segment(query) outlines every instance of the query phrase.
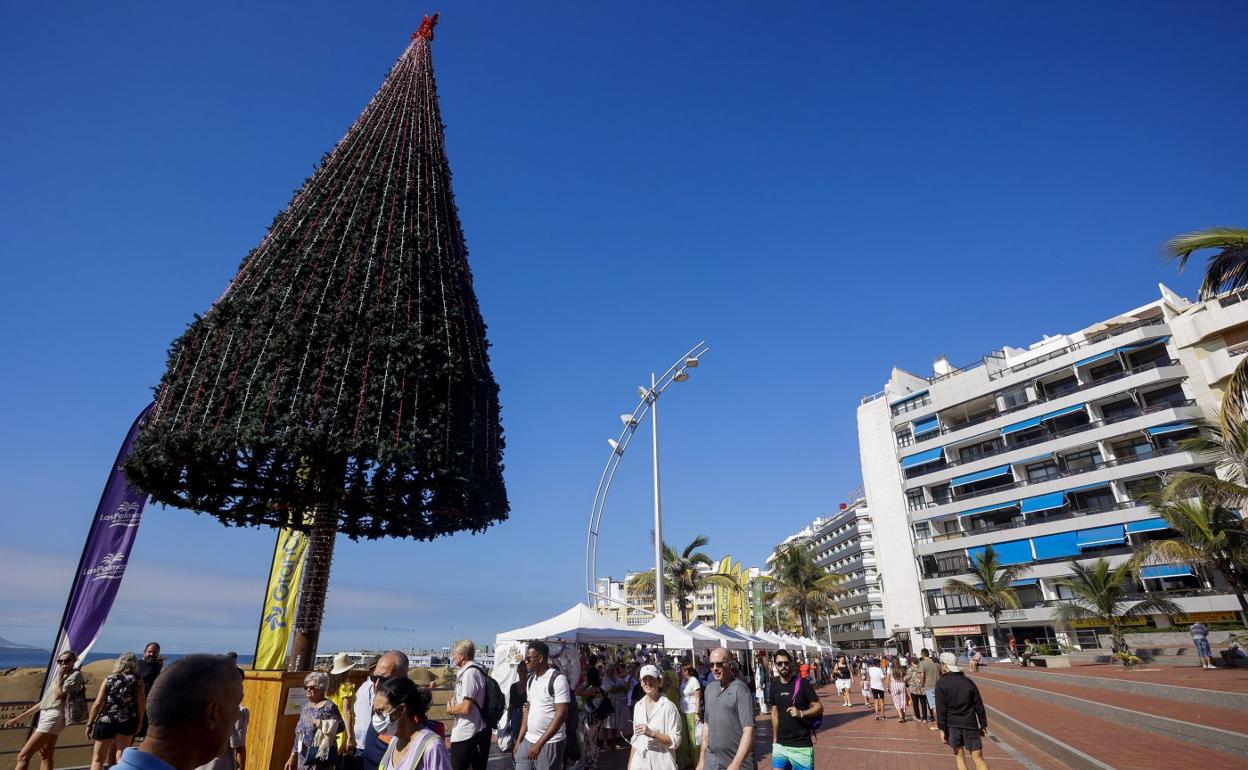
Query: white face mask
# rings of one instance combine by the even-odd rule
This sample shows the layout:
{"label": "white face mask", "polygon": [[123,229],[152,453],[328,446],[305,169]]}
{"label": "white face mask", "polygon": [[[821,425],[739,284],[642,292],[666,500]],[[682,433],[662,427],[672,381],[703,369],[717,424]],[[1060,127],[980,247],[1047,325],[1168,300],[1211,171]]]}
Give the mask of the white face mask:
{"label": "white face mask", "polygon": [[373,713],[371,719],[373,729],[380,735],[389,736],[393,736],[397,730],[398,722],[392,719],[393,710],[383,714]]}

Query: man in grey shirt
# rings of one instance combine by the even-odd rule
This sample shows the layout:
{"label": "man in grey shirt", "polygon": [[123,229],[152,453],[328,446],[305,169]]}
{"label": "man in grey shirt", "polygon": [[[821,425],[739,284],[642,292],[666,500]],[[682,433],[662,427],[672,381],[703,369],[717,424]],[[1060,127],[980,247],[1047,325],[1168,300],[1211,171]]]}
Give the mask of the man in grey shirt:
{"label": "man in grey shirt", "polygon": [[748,687],[736,677],[736,670],[725,648],[716,648],[709,654],[713,681],[706,686],[704,707],[706,724],[702,734],[701,751],[696,770],[755,770],[756,765],[753,750],[755,712]]}

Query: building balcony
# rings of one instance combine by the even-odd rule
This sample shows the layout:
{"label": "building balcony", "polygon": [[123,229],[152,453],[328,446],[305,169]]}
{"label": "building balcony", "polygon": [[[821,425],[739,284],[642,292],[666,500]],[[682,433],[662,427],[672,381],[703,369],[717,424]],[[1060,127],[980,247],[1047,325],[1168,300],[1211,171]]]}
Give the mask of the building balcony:
{"label": "building balcony", "polygon": [[1127,474],[1114,472],[1122,468],[1131,467],[1130,475],[1142,475],[1155,471],[1166,471],[1199,464],[1199,458],[1177,446],[1169,446],[1144,454],[1089,463],[1078,468],[1052,472],[1037,480],[1013,480],[996,486],[952,494],[945,498],[931,502],[911,504],[912,521],[924,521],[974,507],[959,505],[975,499],[979,506],[1000,502],[1008,502],[1016,490],[1027,490],[1027,496],[1063,491],[1071,479],[1077,480],[1081,486],[1113,481]]}
{"label": "building balcony", "polygon": [[[898,451],[914,446],[929,443],[936,439],[959,433],[958,440],[979,435],[967,429],[979,426],[985,426],[979,433],[985,434],[1016,420],[1026,419],[1028,411],[1035,409],[1038,413],[1079,401],[1093,401],[1126,389],[1150,382],[1182,377],[1186,374],[1178,360],[1166,359],[1147,364],[1084,383],[1074,389],[1048,399],[1039,399],[953,426],[926,433],[916,437],[897,439]],[[1139,382],[1123,383],[1122,387],[1110,388],[1105,386],[1133,377],[1139,377]],[[1083,399],[1071,397],[1079,394]],[[1002,424],[987,425],[998,421]]]}
{"label": "building balcony", "polygon": [[[1092,527],[1107,523],[1123,522],[1152,516],[1146,503],[1134,499],[1109,505],[1078,509],[1069,507],[1029,514],[1025,518],[1004,523],[933,534],[926,537],[915,537],[916,553],[921,556],[933,554],[954,545],[961,548],[975,547],[1004,539],[995,535],[1004,532],[1012,532],[1008,539],[1046,534],[1066,527],[1059,528],[1044,526],[1057,522],[1079,519],[1078,527]],[[1139,515],[1105,517],[1100,514],[1135,510]]]}

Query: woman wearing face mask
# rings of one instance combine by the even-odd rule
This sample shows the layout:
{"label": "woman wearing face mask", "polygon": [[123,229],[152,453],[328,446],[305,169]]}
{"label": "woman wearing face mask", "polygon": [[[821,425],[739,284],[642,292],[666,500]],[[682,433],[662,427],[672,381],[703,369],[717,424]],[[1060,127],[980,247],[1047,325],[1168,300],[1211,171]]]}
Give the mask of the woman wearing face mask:
{"label": "woman wearing face mask", "polygon": [[379,735],[392,737],[378,770],[451,770],[450,754],[440,737],[426,726],[426,718],[432,695],[421,689],[407,677],[394,677],[379,686],[373,702],[372,726]]}

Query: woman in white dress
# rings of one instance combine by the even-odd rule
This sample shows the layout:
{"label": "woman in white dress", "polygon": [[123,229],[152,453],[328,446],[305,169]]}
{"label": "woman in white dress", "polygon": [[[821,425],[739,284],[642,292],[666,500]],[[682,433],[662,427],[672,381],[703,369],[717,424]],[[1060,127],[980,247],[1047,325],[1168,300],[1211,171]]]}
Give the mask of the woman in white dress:
{"label": "woman in white dress", "polygon": [[675,705],[667,698],[662,696],[660,688],[661,676],[657,668],[651,664],[641,667],[640,675],[644,696],[634,706],[633,718],[634,728],[628,765],[628,770],[677,770],[675,751],[681,740],[681,719]]}

